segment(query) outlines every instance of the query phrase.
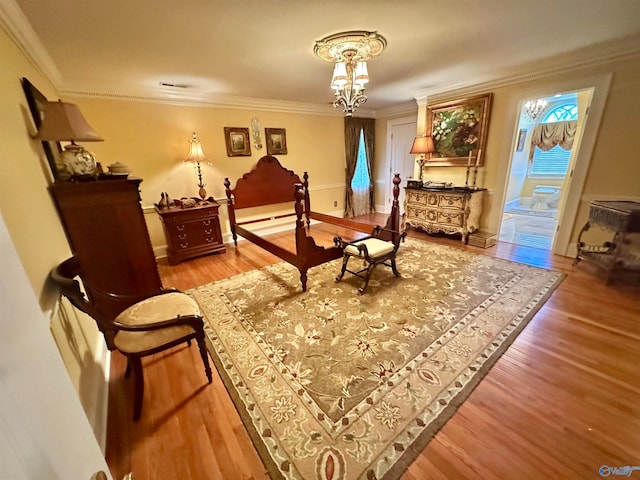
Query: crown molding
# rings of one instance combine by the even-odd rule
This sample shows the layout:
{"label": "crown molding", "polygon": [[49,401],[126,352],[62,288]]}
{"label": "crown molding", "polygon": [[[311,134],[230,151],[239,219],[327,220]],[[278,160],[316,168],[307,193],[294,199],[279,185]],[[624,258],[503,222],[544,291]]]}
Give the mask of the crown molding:
{"label": "crown molding", "polygon": [[56,88],[62,81],[62,76],[55,63],[45,48],[26,17],[14,0],[0,0],[0,27],[5,31],[15,44],[29,60],[48,80]]}
{"label": "crown molding", "polygon": [[429,89],[418,91],[414,97],[418,105],[422,106],[449,98],[453,96],[465,96],[484,92],[494,89],[533,81],[556,75],[630,59],[640,56],[640,38],[635,37],[609,47],[609,51],[602,51],[587,58],[566,58],[559,64],[558,59],[554,57],[554,64],[527,70],[526,66],[520,67],[520,72],[509,76],[499,77],[478,82],[461,83],[452,89],[440,88]]}
{"label": "crown molding", "polygon": [[[119,92],[112,88],[99,88],[95,90],[76,89],[64,87],[59,90],[61,95],[84,98],[94,98],[155,103],[184,106],[216,108],[228,108],[258,111],[271,111],[283,113],[289,113],[334,116],[343,117],[343,112],[329,105],[254,98],[249,97],[216,95],[200,92],[176,92],[157,89],[150,89],[142,91]],[[366,111],[362,112],[361,116],[366,116]]]}
{"label": "crown molding", "polygon": [[404,115],[413,115],[417,114],[418,109],[418,105],[415,101],[407,102],[382,109],[376,110],[375,115],[376,118],[386,118]]}

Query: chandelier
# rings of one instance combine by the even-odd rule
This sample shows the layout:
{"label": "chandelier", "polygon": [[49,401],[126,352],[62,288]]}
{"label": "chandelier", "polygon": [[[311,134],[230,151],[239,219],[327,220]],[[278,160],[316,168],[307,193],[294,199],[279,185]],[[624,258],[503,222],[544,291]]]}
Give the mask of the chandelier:
{"label": "chandelier", "polygon": [[547,107],[547,103],[545,99],[539,98],[541,99],[527,101],[524,106],[526,115],[530,117],[531,120],[536,121],[541,115]]}
{"label": "chandelier", "polygon": [[364,89],[369,81],[367,66],[367,61],[379,55],[386,48],[387,40],[376,32],[360,31],[349,31],[330,35],[316,42],[314,49],[314,54],[325,61],[335,64],[331,84],[335,98],[332,105],[336,108],[342,106],[344,112],[347,117],[351,117],[356,109],[367,100]]}

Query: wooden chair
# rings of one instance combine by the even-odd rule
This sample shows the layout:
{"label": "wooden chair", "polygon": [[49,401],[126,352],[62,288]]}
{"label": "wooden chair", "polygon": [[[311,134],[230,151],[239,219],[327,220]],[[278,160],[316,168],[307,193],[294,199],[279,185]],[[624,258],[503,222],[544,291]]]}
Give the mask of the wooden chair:
{"label": "wooden chair", "polygon": [[[376,266],[382,264],[390,267],[396,277],[400,276],[395,263],[395,258],[401,242],[405,239],[406,231],[400,232],[376,226],[370,236],[351,242],[344,242],[340,236],[334,237],[334,243],[344,250],[342,269],[335,281],[341,281],[346,271],[363,279],[364,283],[358,290],[358,295],[362,295],[365,291],[371,278],[371,275]],[[348,270],[347,265],[352,256],[364,260],[365,267],[357,271]]]}
{"label": "wooden chair", "polygon": [[63,295],[77,308],[93,318],[104,333],[110,350],[116,349],[127,357],[126,378],[133,370],[134,378],[134,399],[133,420],[139,420],[142,407],[144,381],[141,358],[170,348],[186,341],[190,347],[192,338],[196,340],[209,383],[212,381],[212,372],[209,363],[202,318],[197,303],[189,296],[176,290],[161,290],[156,294],[143,299],[137,299],[112,319],[103,313],[92,304],[92,297],[100,297],[112,299],[116,302],[123,302],[123,296],[114,293],[101,291],[83,282],[84,290],[91,293],[85,295],[81,289],[77,277],[82,280],[81,266],[75,257],[71,257],[53,269],[50,275],[55,284],[59,286]]}

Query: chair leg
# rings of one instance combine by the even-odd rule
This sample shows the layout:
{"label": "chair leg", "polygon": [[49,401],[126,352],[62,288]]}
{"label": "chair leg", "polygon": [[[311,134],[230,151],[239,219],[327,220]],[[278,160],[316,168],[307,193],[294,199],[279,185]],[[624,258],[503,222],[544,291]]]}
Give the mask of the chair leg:
{"label": "chair leg", "polygon": [[140,418],[142,406],[144,385],[144,379],[141,361],[140,357],[131,355],[127,357],[128,359],[128,363],[132,368],[134,380],[134,405],[133,420],[136,421]]}
{"label": "chair leg", "polygon": [[212,373],[209,362],[208,353],[205,342],[204,337],[204,331],[201,336],[199,335],[196,339],[201,357],[204,365],[206,375],[210,384],[212,381]]}
{"label": "chair leg", "polygon": [[393,272],[396,277],[400,277],[400,274],[396,266],[395,257],[391,259],[391,267]]}
{"label": "chair leg", "polygon": [[124,376],[126,377],[124,378],[129,378],[129,377],[131,373],[131,364],[128,356],[127,359],[127,364]]}
{"label": "chair leg", "polygon": [[372,273],[374,269],[377,264],[373,263],[370,263],[367,269],[364,285],[358,289],[358,295],[363,295],[367,287]]}
{"label": "chair leg", "polygon": [[342,268],[340,274],[336,278],[335,280],[336,282],[341,281],[347,269],[347,264],[349,260],[350,256],[351,255],[345,255],[343,258],[343,263]]}

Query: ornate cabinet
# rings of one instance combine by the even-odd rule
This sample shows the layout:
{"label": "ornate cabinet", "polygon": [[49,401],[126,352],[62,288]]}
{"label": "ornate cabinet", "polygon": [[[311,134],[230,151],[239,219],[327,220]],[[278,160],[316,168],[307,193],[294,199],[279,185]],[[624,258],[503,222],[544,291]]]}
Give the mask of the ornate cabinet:
{"label": "ornate cabinet", "polygon": [[[583,260],[595,265],[605,272],[605,282],[610,283],[616,273],[631,272],[640,272],[640,245],[634,244],[631,235],[640,233],[640,203],[629,201],[595,201],[590,204],[588,221],[583,227],[579,235],[577,245],[577,254],[574,265]],[[587,243],[584,234],[589,231],[593,224],[609,232],[611,240],[598,245]]]}
{"label": "ornate cabinet", "polygon": [[445,189],[423,188],[406,188],[405,203],[405,221],[408,226],[422,229],[429,233],[442,232],[446,234],[461,234],[463,243],[468,243],[468,235],[478,229],[482,207],[482,199],[486,189],[473,189],[462,187],[454,187]]}
{"label": "ornate cabinet", "polygon": [[216,252],[224,253],[226,249],[222,241],[222,237],[218,211],[219,205],[215,200],[210,199],[199,203],[196,207],[184,208],[177,206],[156,209],[161,218],[167,244],[167,255],[169,263],[173,265],[187,259]]}
{"label": "ornate cabinet", "polygon": [[[102,314],[112,318],[133,303],[158,292],[162,286],[142,209],[140,205],[139,185],[142,179],[115,178],[117,179],[54,183],[49,188],[63,225],[71,250],[81,265],[81,276],[87,293]],[[117,301],[97,293],[99,291],[113,293],[127,297]]]}

